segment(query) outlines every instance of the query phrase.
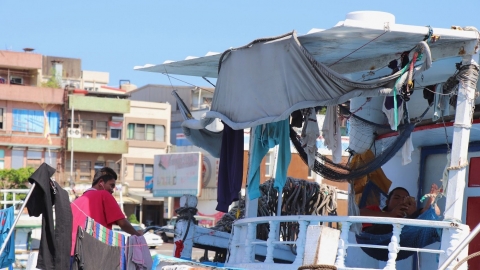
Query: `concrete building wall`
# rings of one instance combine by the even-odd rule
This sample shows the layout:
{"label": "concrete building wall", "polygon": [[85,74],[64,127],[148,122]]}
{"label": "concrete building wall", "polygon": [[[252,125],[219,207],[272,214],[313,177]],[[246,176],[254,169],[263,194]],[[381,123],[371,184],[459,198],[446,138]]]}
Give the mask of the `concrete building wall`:
{"label": "concrete building wall", "polygon": [[[154,155],[167,153],[170,145],[170,131],[171,109],[171,105],[166,103],[131,100],[130,105],[130,112],[124,114],[124,136],[127,140],[129,144],[129,152],[123,155],[124,169],[124,181],[129,187],[136,188],[144,188],[145,184],[143,180],[134,180],[135,170],[135,165],[139,166],[146,166],[150,168],[154,160]],[[135,125],[147,125],[164,126],[164,141],[148,140],[138,140],[134,138],[129,138],[127,134],[128,128],[130,124]],[[143,168],[144,175],[148,175],[148,170],[144,167]]]}
{"label": "concrete building wall", "polygon": [[2,50],[0,54],[0,66],[3,67],[13,68],[30,69],[42,69],[42,55],[34,53],[7,51]]}

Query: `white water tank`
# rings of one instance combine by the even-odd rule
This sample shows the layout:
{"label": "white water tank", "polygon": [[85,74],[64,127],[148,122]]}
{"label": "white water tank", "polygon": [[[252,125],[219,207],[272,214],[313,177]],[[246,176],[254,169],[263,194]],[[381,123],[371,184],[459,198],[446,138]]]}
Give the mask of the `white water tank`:
{"label": "white water tank", "polygon": [[346,20],[352,20],[365,22],[376,23],[384,23],[388,22],[390,24],[395,24],[395,17],[393,14],[385,12],[377,11],[354,11],[356,12],[351,12],[346,15]]}

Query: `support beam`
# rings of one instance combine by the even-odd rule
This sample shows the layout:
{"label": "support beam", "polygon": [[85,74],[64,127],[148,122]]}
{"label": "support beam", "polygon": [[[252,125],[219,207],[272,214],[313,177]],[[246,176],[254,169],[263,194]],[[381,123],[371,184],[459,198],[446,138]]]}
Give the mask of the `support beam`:
{"label": "support beam", "polygon": [[[446,201],[444,216],[444,220],[449,221],[457,221],[461,223],[463,208],[465,186],[466,170],[468,163],[468,152],[470,132],[474,104],[475,88],[477,82],[475,77],[475,82],[470,83],[460,82],[458,88],[458,93],[455,120],[454,125],[450,167],[449,169],[448,184],[445,195]],[[442,264],[460,243],[461,239],[451,234],[456,232],[444,228],[442,237],[441,248],[447,252],[440,256],[439,265]],[[477,54],[465,56],[462,61],[462,65],[469,65],[473,64],[478,66],[478,52]]]}

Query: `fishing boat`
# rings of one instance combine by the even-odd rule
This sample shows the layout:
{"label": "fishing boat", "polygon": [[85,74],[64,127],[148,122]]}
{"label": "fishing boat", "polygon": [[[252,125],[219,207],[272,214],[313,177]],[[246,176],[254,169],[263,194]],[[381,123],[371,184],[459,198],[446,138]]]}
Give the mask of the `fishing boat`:
{"label": "fishing boat", "polygon": [[[286,120],[295,111],[323,106],[327,108],[328,126],[323,128],[334,158],[328,159],[313,153],[314,160],[306,161],[313,170],[326,178],[338,181],[347,180],[351,183],[350,204],[359,194],[355,194],[355,181],[381,168],[391,183],[391,187],[402,186],[415,195],[418,205],[427,197],[431,185],[436,182],[441,188],[435,203],[443,210],[439,220],[368,217],[355,215],[355,207],[349,216],[294,215],[257,216],[258,199],[247,192],[245,218],[235,221],[231,234],[194,226],[189,218],[177,221],[175,241],[184,239],[181,257],[188,258],[194,245],[213,246],[229,250],[223,267],[246,269],[343,269],[452,269],[480,268],[480,259],[474,257],[479,249],[478,229],[474,229],[480,221],[476,208],[480,202],[480,174],[474,169],[480,161],[480,118],[475,106],[479,101],[477,93],[479,33],[475,27],[454,26],[450,29],[397,24],[393,14],[375,11],[361,11],[347,14],[345,19],[329,29],[313,29],[305,35],[299,35],[295,32],[272,38],[261,38],[238,48],[228,49],[223,53],[154,65],[135,67],[142,71],[213,78],[218,78],[211,108],[201,119],[187,119],[182,125],[185,130],[201,130],[217,117],[234,130],[251,129],[253,134],[256,127]],[[341,116],[350,120],[350,150],[353,157],[372,150],[374,158],[355,168],[338,161],[338,122]],[[361,223],[392,224],[392,232],[381,235],[388,241],[379,245],[376,236],[365,242],[359,238]],[[438,241],[426,244],[405,245],[418,231],[435,228]],[[285,223],[297,227],[295,239],[286,240],[281,237],[281,228]],[[269,231],[267,239],[257,239],[257,225],[267,226]],[[184,196],[181,201],[183,207],[195,207],[195,198]],[[386,253],[382,259],[371,257],[382,250]],[[325,223],[338,223],[336,228],[328,228]],[[250,152],[255,154],[255,142],[251,142]],[[401,258],[401,252],[411,252],[406,258]],[[196,146],[205,147],[196,140]],[[368,255],[367,250],[376,250]]]}

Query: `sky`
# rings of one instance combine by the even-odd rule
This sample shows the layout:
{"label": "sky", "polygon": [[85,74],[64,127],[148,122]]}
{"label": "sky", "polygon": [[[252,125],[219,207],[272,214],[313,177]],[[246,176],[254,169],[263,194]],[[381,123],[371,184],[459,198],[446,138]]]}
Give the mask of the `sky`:
{"label": "sky", "polygon": [[162,74],[134,70],[133,66],[142,66],[146,64],[160,64],[167,60],[182,60],[189,56],[203,56],[208,52],[222,52],[228,48],[242,46],[257,38],[275,36],[296,30],[299,35],[305,34],[312,28],[328,29],[344,19],[346,14],[353,11],[371,10],[388,12],[394,14],[398,24],[421,25],[448,28],[452,25],[480,27],[480,0],[447,1],[443,0],[390,1],[368,0],[338,0],[334,1],[312,0],[293,1],[247,0],[238,1],[216,0],[203,1],[197,0],[114,0],[94,0],[71,1],[51,0],[33,1],[1,0],[0,26],[2,24],[0,50],[22,51],[26,47],[34,48],[37,54],[82,59],[82,70],[110,72],[110,86],[118,87],[120,80],[128,80],[139,87],[150,84],[211,86],[201,78],[186,76],[173,76],[181,80],[171,79]]}

